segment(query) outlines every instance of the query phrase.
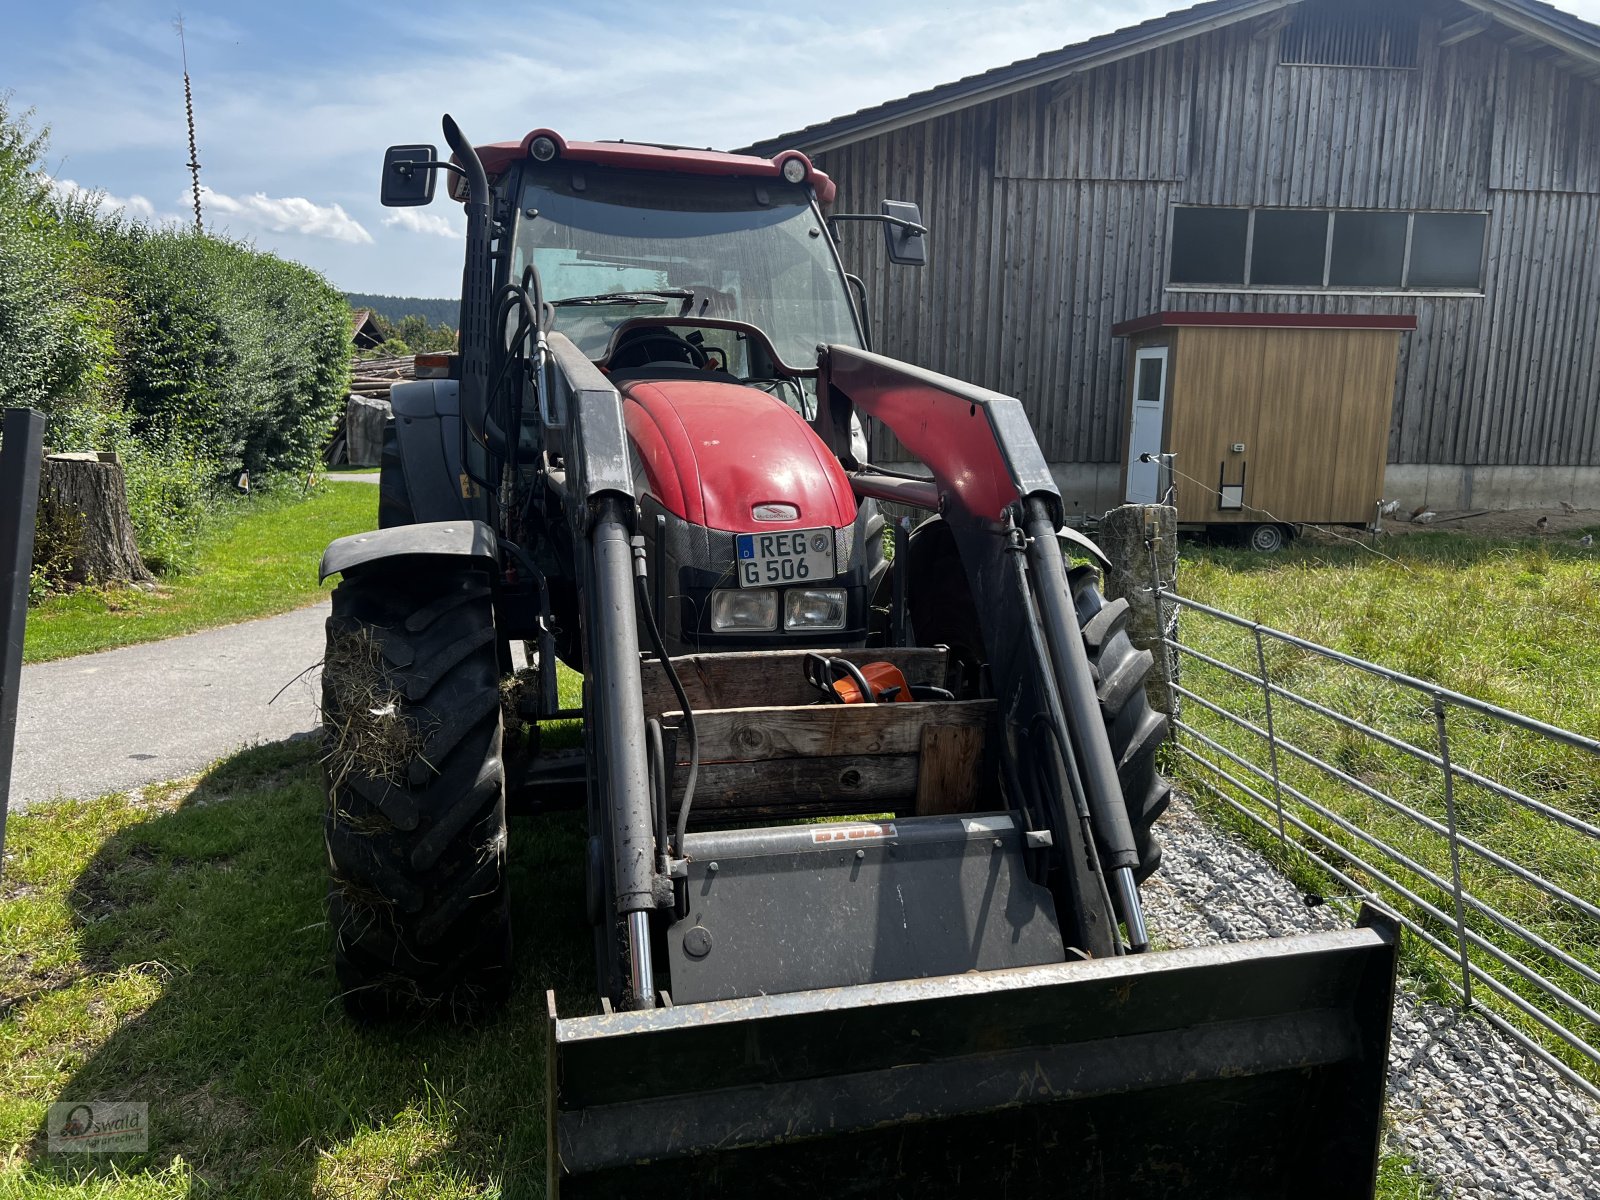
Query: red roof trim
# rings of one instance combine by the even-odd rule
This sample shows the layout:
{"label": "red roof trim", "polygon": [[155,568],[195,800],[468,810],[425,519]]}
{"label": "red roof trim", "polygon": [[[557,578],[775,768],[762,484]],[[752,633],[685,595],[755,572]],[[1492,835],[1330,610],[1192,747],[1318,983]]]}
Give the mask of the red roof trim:
{"label": "red roof trim", "polygon": [[1194,327],[1399,330],[1410,331],[1417,329],[1417,318],[1412,315],[1344,314],[1300,314],[1245,312],[1163,311],[1115,325],[1112,330],[1113,337],[1126,337],[1163,328]]}
{"label": "red roof trim", "polygon": [[557,143],[559,159],[624,169],[707,175],[780,178],[784,160],[800,157],[810,170],[809,181],[821,205],[831,205],[838,189],[829,176],[813,167],[808,157],[796,151],[784,151],[771,159],[709,150],[682,149],[627,142],[569,142],[550,129],[534,129],[518,142],[500,142],[475,148],[489,176],[501,175],[516,162],[528,156],[533,139],[546,135]]}

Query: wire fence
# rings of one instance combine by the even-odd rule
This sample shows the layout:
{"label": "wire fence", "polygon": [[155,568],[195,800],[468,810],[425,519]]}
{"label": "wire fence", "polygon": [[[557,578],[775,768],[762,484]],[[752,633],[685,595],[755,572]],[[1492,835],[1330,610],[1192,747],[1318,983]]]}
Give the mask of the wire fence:
{"label": "wire fence", "polygon": [[[1282,847],[1292,866],[1311,867],[1353,899],[1375,899],[1397,912],[1412,934],[1435,953],[1423,972],[1590,1096],[1600,1101],[1600,810],[1600,741],[1264,626],[1163,589],[1156,595],[1180,708],[1173,748],[1177,773],[1193,790],[1210,794]],[[1174,636],[1180,612],[1184,637]]]}

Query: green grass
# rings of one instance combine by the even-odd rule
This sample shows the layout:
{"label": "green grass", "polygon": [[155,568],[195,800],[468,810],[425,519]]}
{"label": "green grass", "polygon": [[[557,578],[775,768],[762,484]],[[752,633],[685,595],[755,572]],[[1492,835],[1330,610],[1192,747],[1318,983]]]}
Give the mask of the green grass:
{"label": "green grass", "polygon": [[[215,768],[197,784],[151,788],[141,797],[63,803],[11,820],[0,922],[0,1196],[478,1197],[543,1195],[545,988],[581,1006],[592,989],[592,961],[582,898],[583,834],[575,818],[514,819],[509,877],[519,941],[514,999],[500,1017],[472,1029],[422,1024],[363,1030],[347,1020],[335,997],[323,910],[322,797],[314,743],[298,741],[247,751]],[[53,1099],[99,1096],[149,1103],[151,1152],[82,1161],[43,1152],[44,1109]]]}
{"label": "green grass", "polygon": [[[1433,533],[1380,544],[1385,558],[1352,546],[1304,545],[1274,558],[1213,549],[1185,549],[1179,590],[1193,599],[1592,737],[1600,729],[1600,557],[1573,544],[1487,541]],[[1452,760],[1592,823],[1600,823],[1600,759],[1457,708],[1446,718]],[[1460,832],[1589,902],[1600,904],[1600,843],[1480,787],[1458,779],[1455,801]],[[1273,682],[1429,751],[1439,749],[1430,698],[1269,639],[1265,659]],[[1440,771],[1279,697],[1272,708],[1279,736],[1442,823],[1448,814]],[[1600,972],[1600,932],[1590,917],[1468,850],[1460,859],[1465,889]],[[1279,778],[1448,880],[1451,869],[1449,840],[1312,765],[1280,752]],[[1333,895],[1339,889],[1307,859],[1278,849],[1276,839],[1226,806],[1208,786],[1218,778],[1179,754],[1169,763],[1209,811],[1246,832],[1306,888]],[[1185,686],[1262,726],[1266,722],[1260,688],[1185,657]],[[1468,925],[1592,1007],[1600,1005],[1600,987],[1468,911]],[[1250,633],[1186,612],[1180,637],[1188,645],[1254,673],[1256,651]],[[1264,740],[1191,702],[1184,709],[1187,722],[1266,772],[1271,770]],[[1460,968],[1411,937],[1405,965],[1436,998],[1444,999]],[[1472,960],[1510,988],[1560,1014],[1556,1001],[1477,950]],[[1286,808],[1332,840],[1371,857],[1377,854],[1285,793]],[[1387,872],[1448,914],[1452,895],[1402,866]],[[1270,798],[1273,785],[1191,739],[1187,744]],[[1355,870],[1356,878],[1414,917],[1423,915],[1373,877]],[[1600,1028],[1564,1012],[1561,1021],[1595,1046]],[[1515,1020],[1513,1008],[1479,985],[1473,997]],[[1228,794],[1275,823],[1275,814],[1225,783]],[[1600,1081],[1595,1065],[1568,1050],[1566,1060]],[[1441,923],[1423,920],[1448,945],[1455,939]]]}
{"label": "green grass", "polygon": [[305,497],[292,488],[282,495],[228,500],[229,511],[198,547],[192,568],[162,581],[157,591],[84,589],[49,599],[28,611],[24,661],[39,662],[153,640],[288,611],[313,601],[327,590],[317,584],[317,565],[324,547],[335,538],[375,527],[377,490],[366,484],[338,483],[321,485]]}
{"label": "green grass", "polygon": [[1433,1200],[1443,1194],[1438,1185],[1410,1155],[1385,1150],[1379,1162],[1374,1200]]}

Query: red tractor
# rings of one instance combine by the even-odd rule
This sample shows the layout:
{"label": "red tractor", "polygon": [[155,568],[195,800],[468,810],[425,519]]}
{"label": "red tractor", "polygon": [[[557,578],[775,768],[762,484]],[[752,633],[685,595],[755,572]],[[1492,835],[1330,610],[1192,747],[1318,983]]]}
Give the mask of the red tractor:
{"label": "red tractor", "polygon": [[[384,204],[427,204],[442,172],[468,213],[460,351],[394,392],[377,532],[334,542],[322,565],[335,590],[325,682],[330,772],[326,826],[337,975],[353,1014],[483,1010],[504,996],[510,975],[501,691],[517,642],[526,644],[525,716],[559,720],[558,662],[582,678],[583,751],[574,758],[587,814],[586,892],[597,983],[587,1014],[559,1019],[551,996],[550,1194],[1058,1195],[1069,1182],[1089,1195],[1357,1195],[1372,1187],[1394,962],[1392,925],[1261,946],[1151,953],[1137,886],[1160,862],[1152,829],[1170,795],[1154,764],[1167,722],[1144,697],[1150,655],[1129,643],[1126,604],[1100,596],[1090,544],[1065,529],[1058,490],[1017,401],[874,354],[831,231],[840,220],[877,221],[894,263],[925,262],[929,234],[915,205],[886,201],[880,214],[830,214],[835,184],[795,151],[769,159],[642,144],[569,142],[551,130],[476,149],[446,116],[449,162],[423,145],[392,147],[384,160]],[[868,461],[871,431],[888,429],[922,466],[898,471]],[[880,503],[923,516],[885,526]]]}

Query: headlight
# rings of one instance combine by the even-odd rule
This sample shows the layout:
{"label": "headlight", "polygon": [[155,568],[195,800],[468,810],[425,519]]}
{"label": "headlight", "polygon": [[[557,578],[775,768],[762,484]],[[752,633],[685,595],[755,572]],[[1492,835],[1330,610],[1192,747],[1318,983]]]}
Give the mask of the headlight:
{"label": "headlight", "polygon": [[714,632],[751,631],[773,631],[777,629],[778,601],[776,591],[771,589],[714,590],[712,594],[711,623]]}
{"label": "headlight", "polygon": [[845,628],[847,611],[847,592],[843,589],[796,589],[787,590],[785,597],[785,628],[789,630],[836,630]]}

